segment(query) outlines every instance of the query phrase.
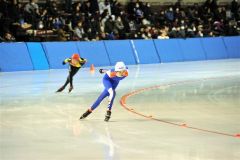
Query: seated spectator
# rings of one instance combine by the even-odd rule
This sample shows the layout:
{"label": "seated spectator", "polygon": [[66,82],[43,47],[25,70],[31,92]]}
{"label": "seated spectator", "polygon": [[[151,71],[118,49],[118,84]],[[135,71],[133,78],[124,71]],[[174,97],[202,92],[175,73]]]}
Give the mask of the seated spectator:
{"label": "seated spectator", "polygon": [[210,8],[211,6],[211,0],[206,0],[203,6],[205,8]]}
{"label": "seated spectator", "polygon": [[195,23],[193,23],[189,26],[188,26],[186,31],[187,37],[195,37],[196,33],[196,28]]}
{"label": "seated spectator", "polygon": [[45,7],[45,8],[50,16],[57,16],[58,14],[58,10],[59,10],[57,5],[56,0],[47,0]]}
{"label": "seated spectator", "polygon": [[100,21],[99,17],[96,17],[92,16],[87,20],[85,21],[86,27],[87,28],[91,28],[92,33],[95,35],[97,35],[100,31],[100,26],[99,21]]}
{"label": "seated spectator", "polygon": [[226,31],[227,35],[232,36],[240,35],[239,34],[238,29],[237,25],[238,25],[236,21],[235,20],[231,20],[231,22],[230,20],[226,27]]}
{"label": "seated spectator", "polygon": [[54,17],[51,16],[47,17],[47,20],[45,20],[44,25],[45,25],[44,28],[49,30],[54,29],[53,22],[53,18]]}
{"label": "seated spectator", "polygon": [[0,42],[4,42],[6,40],[0,36]]}
{"label": "seated spectator", "polygon": [[84,30],[82,26],[82,22],[80,20],[77,25],[74,29],[74,36],[73,40],[84,40],[84,34],[85,34]]}
{"label": "seated spectator", "polygon": [[123,25],[121,17],[119,17],[121,16],[117,17],[116,21],[114,22],[114,26],[115,28],[119,33],[123,33],[124,31],[124,25]]}
{"label": "seated spectator", "polygon": [[24,9],[28,14],[36,14],[37,13],[38,15],[39,11],[39,8],[37,2],[36,4],[37,0],[29,0],[31,1],[27,4],[26,5]]}
{"label": "seated spectator", "polygon": [[141,22],[144,17],[144,13],[140,7],[140,4],[138,3],[136,3],[136,5],[134,9],[136,21],[139,23]]}
{"label": "seated spectator", "polygon": [[232,0],[231,5],[231,11],[236,19],[240,18],[239,17],[239,5],[237,0]]}
{"label": "seated spectator", "polygon": [[55,17],[54,16],[52,23],[53,21],[53,29],[60,29],[64,24],[63,25],[63,21],[62,17],[57,17],[59,16]]}
{"label": "seated spectator", "polygon": [[179,37],[177,38],[186,38],[186,32],[184,24],[183,26],[182,24],[179,28]]}
{"label": "seated spectator", "polygon": [[[174,17],[180,19],[182,19],[183,18],[182,13],[182,11],[181,13],[179,8],[176,8],[175,10]],[[189,12],[192,17],[193,13],[193,11],[192,13],[193,9],[192,11],[190,7],[189,10]]]}
{"label": "seated spectator", "polygon": [[72,0],[65,0],[65,11],[69,13],[71,12],[72,8]]}
{"label": "seated spectator", "polygon": [[156,38],[158,39],[169,39],[168,33],[169,29],[168,27],[165,27],[161,29],[160,28],[159,33],[160,35]]}
{"label": "seated spectator", "polygon": [[62,26],[58,28],[57,31],[57,41],[67,41],[67,38],[68,36],[64,30],[64,27]]}
{"label": "seated spectator", "polygon": [[213,30],[215,33],[215,35],[221,35],[223,32],[223,28],[224,30],[222,21],[215,21],[213,25]]}
{"label": "seated spectator", "polygon": [[182,6],[182,0],[177,0],[177,2],[175,4],[175,8],[181,8]]}
{"label": "seated spectator", "polygon": [[105,25],[104,31],[109,34],[111,34],[113,32],[114,28],[114,22],[112,17],[111,16],[106,20]]}
{"label": "seated spectator", "polygon": [[130,0],[127,5],[127,11],[130,15],[134,15],[134,9],[136,5],[134,1],[135,0]]}
{"label": "seated spectator", "polygon": [[105,10],[107,10],[110,16],[111,15],[112,15],[111,11],[111,7],[109,1],[110,0],[107,0],[99,2],[99,11],[101,15],[104,11]]}
{"label": "seated spectator", "polygon": [[131,33],[135,33],[137,31],[137,27],[135,21],[131,20],[129,23],[129,32]]}
{"label": "seated spectator", "polygon": [[151,8],[151,6],[149,2],[147,2],[147,4],[146,2],[144,6],[143,4],[143,8],[144,16],[146,19],[149,19],[152,13]]}
{"label": "seated spectator", "polygon": [[198,30],[196,37],[204,37],[204,35],[202,31],[203,30]]}
{"label": "seated spectator", "polygon": [[105,32],[101,32],[99,35],[100,40],[108,40],[107,37],[106,33]]}
{"label": "seated spectator", "polygon": [[5,40],[3,41],[10,42],[15,42],[16,40],[14,36],[9,32],[6,32],[3,39]]}
{"label": "seated spectator", "polygon": [[174,15],[173,8],[171,7],[169,7],[169,10],[165,12],[165,15],[168,21],[173,21],[174,19]]}
{"label": "seated spectator", "polygon": [[163,24],[166,22],[165,11],[163,10],[161,10],[159,15],[157,15],[157,22],[162,25]]}
{"label": "seated spectator", "polygon": [[99,13],[99,9],[98,0],[90,0],[90,12],[93,14],[98,14]]}
{"label": "seated spectator", "polygon": [[232,13],[230,7],[227,7],[226,12],[226,19],[228,20],[232,19]]}
{"label": "seated spectator", "polygon": [[147,26],[151,24],[150,21],[149,21],[145,18],[143,18],[142,21],[142,25]]}
{"label": "seated spectator", "polygon": [[39,7],[37,3],[37,0],[29,0],[31,1],[27,4],[26,5],[24,9],[25,13],[26,13],[26,17],[25,18],[26,22],[30,23],[36,30],[37,27],[38,19],[40,15],[39,11]]}
{"label": "seated spectator", "polygon": [[122,6],[123,5],[119,2],[117,1],[119,0],[113,0],[113,2],[111,6],[111,10],[112,14],[116,16],[120,16],[122,11],[123,11]]}
{"label": "seated spectator", "polygon": [[91,4],[89,0],[85,0],[82,4],[81,6],[81,10],[80,8],[81,12],[83,12],[85,16],[87,16],[92,13],[91,10]]}
{"label": "seated spectator", "polygon": [[159,35],[159,29],[155,27],[152,27],[150,31],[151,35],[151,39],[157,39]]}
{"label": "seated spectator", "polygon": [[84,40],[89,41],[95,40],[96,39],[96,35],[92,30],[91,28],[88,28],[85,34],[87,35],[85,36]]}
{"label": "seated spectator", "polygon": [[109,33],[106,34],[108,40],[115,40],[116,38],[113,32]]}

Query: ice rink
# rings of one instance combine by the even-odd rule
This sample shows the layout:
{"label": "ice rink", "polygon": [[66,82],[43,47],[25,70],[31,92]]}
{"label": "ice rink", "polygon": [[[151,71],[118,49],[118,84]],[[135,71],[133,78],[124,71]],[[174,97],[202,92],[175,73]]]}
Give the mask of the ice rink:
{"label": "ice rink", "polygon": [[102,82],[102,75],[97,72],[97,67],[94,74],[89,73],[89,68],[82,68],[74,78],[74,90],[69,94],[66,89],[63,93],[54,93],[66,80],[68,70],[60,70],[0,73],[0,160],[240,160],[240,59],[231,59],[229,60],[203,61],[129,66],[129,77],[121,81],[117,89],[117,94],[113,108],[112,116],[109,122],[104,122],[107,100],[102,103],[87,119],[80,121],[79,117],[96,99],[103,89]]}

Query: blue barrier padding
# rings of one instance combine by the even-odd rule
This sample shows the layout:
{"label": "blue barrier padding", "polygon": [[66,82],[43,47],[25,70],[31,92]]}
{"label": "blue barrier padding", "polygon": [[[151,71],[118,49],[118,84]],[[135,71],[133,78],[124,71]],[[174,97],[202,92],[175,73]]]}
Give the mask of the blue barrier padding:
{"label": "blue barrier padding", "polygon": [[121,61],[125,62],[127,64],[136,64],[136,62],[133,51],[132,47],[129,40],[119,40],[115,41],[104,41],[106,49],[110,59],[110,63],[111,65],[115,65],[116,62]]}
{"label": "blue barrier padding", "polygon": [[162,63],[169,62],[177,62],[184,61],[183,53],[179,43],[178,39],[170,39],[168,40],[154,40],[155,45],[157,50],[157,52],[159,55]]}
{"label": "blue barrier padding", "polygon": [[235,36],[237,37],[225,37],[223,38],[225,45],[227,49],[227,51],[229,58],[240,58],[240,36]]}
{"label": "blue barrier padding", "polygon": [[202,60],[206,60],[206,56],[205,52],[201,43],[201,40],[198,38],[191,38],[187,39],[179,39],[179,43],[181,47],[183,53],[184,61],[193,61]]}
{"label": "blue barrier padding", "polygon": [[4,72],[17,71],[24,71],[33,70],[33,67],[30,56],[29,55],[27,47],[25,43],[0,43],[0,71]]}
{"label": "blue barrier padding", "polygon": [[46,42],[42,43],[42,44],[48,59],[50,69],[58,69],[67,68],[68,65],[62,65],[63,60],[67,59],[65,58],[69,58],[75,53],[79,53],[78,49],[77,48],[76,42]]}
{"label": "blue barrier padding", "polygon": [[155,43],[151,40],[135,40],[131,41],[131,42],[134,52],[136,52],[137,56],[139,60],[138,64],[139,63],[142,64],[159,63],[160,63],[160,60],[155,47],[154,44]]}
{"label": "blue barrier padding", "polygon": [[205,51],[207,60],[221,59],[228,58],[228,56],[225,45],[222,38],[220,37],[216,37],[214,38],[202,38],[201,41],[203,45],[204,51]]}
{"label": "blue barrier padding", "polygon": [[34,70],[44,70],[49,69],[49,67],[47,59],[42,47],[43,46],[39,43],[29,42],[27,44],[28,49],[33,65]]}
{"label": "blue barrier padding", "polygon": [[105,48],[104,43],[103,41],[99,41],[97,42],[78,42],[77,45],[79,51],[81,56],[84,58],[88,59],[87,60],[86,66],[91,66],[89,65],[94,64],[94,66],[109,66],[110,64],[109,58]]}

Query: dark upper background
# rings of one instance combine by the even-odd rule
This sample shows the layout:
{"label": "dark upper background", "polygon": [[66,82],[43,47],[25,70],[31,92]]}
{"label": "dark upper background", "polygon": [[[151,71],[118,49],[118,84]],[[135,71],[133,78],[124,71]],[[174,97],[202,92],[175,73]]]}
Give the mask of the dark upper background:
{"label": "dark upper background", "polygon": [[33,0],[0,0],[0,42],[27,41],[84,41],[103,40],[126,39],[160,39],[177,38],[200,37],[233,36],[240,34],[239,5],[237,0],[220,1],[214,0],[208,0],[204,1],[196,0],[191,1],[187,0],[163,1],[159,2],[155,0],[151,0],[147,2],[142,0],[105,0],[98,2],[98,0]]}

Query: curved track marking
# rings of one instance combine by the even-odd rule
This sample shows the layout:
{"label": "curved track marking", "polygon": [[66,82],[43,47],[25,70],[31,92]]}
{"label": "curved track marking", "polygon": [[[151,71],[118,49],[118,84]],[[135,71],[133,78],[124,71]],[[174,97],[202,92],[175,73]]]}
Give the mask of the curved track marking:
{"label": "curved track marking", "polygon": [[[146,115],[139,112],[135,110],[130,106],[128,106],[126,102],[129,97],[137,95],[146,91],[147,91],[169,87],[181,84],[199,82],[205,80],[216,79],[218,78],[204,78],[206,79],[197,80],[193,80],[178,82],[162,85],[158,85],[150,87],[144,88],[137,90],[136,90],[125,95],[121,97],[120,103],[124,109],[125,109],[128,111],[143,117],[150,120],[154,120],[160,122],[172,125],[184,128],[186,128],[200,131],[205,132],[221,135],[226,136],[235,137],[240,138],[240,134],[232,134],[215,131],[201,128],[193,127],[194,126],[189,126],[186,124],[180,124],[155,118],[151,115]],[[222,78],[224,77],[219,77]],[[224,78],[226,78],[225,76]]]}

